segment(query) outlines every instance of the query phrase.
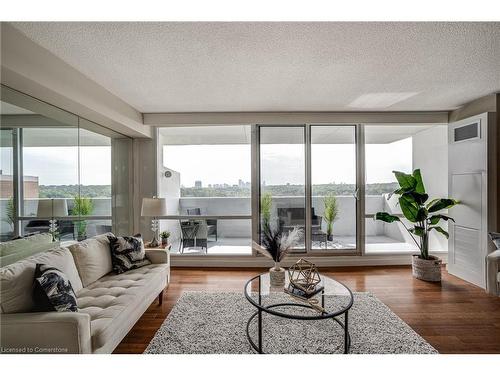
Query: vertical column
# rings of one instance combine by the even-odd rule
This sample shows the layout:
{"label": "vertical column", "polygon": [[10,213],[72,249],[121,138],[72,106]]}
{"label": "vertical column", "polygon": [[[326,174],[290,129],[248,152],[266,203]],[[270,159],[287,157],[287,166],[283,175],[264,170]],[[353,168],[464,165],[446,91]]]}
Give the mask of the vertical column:
{"label": "vertical column", "polygon": [[357,225],[356,235],[357,241],[357,252],[360,256],[365,254],[365,184],[366,180],[365,176],[365,145],[364,124],[356,124],[356,167],[357,171],[356,176],[356,213],[357,217],[356,221]]}
{"label": "vertical column", "polygon": [[23,164],[22,143],[23,145],[22,136],[22,128],[13,129],[12,137],[13,151],[13,192],[14,214],[14,236],[18,236],[22,235],[22,226],[19,217],[24,216],[24,201],[23,170],[22,166]]}
{"label": "vertical column", "polygon": [[[251,130],[251,202],[252,228],[252,240],[258,243],[260,242],[260,166],[259,130],[258,125],[252,125]],[[252,248],[252,255],[256,256],[256,251]]]}
{"label": "vertical column", "polygon": [[305,201],[305,249],[308,254],[311,250],[311,243],[312,231],[311,227],[312,219],[312,197],[311,174],[311,126],[308,124],[304,126],[305,136]]}

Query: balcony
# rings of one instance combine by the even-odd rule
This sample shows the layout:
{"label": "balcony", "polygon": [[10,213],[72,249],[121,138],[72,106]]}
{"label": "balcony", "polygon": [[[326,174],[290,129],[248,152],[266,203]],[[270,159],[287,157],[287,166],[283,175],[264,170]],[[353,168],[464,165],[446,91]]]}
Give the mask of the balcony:
{"label": "balcony", "polygon": [[[168,199],[170,206],[176,206],[175,211],[169,211],[184,217],[177,220],[161,220],[161,229],[171,231],[170,242],[172,246],[172,253],[181,253],[187,255],[199,254],[220,255],[251,255],[251,219],[237,218],[227,219],[228,216],[241,216],[248,215],[251,211],[251,200],[247,197],[183,197],[174,199]],[[356,248],[356,218],[354,210],[356,206],[353,196],[338,196],[337,199],[340,209],[339,219],[334,223],[333,236],[333,241],[324,242],[313,239],[313,251],[327,251],[333,254],[348,249]],[[416,249],[412,240],[399,224],[389,225],[368,217],[365,221],[366,245],[366,252],[407,251]],[[200,246],[182,246],[181,242],[182,234],[180,223],[187,220],[187,211],[194,209],[199,209],[201,217],[189,216],[189,220],[200,221],[210,220],[217,223],[216,232],[208,235],[206,249],[204,243]],[[386,195],[366,196],[366,206],[367,212],[372,213],[383,210],[388,210],[398,213],[392,202],[388,201]],[[302,197],[282,197],[273,197],[273,207],[299,207],[303,201]],[[313,197],[313,207],[321,207],[322,197]],[[326,231],[324,222],[321,230]],[[317,214],[322,216],[322,211],[318,210]]]}

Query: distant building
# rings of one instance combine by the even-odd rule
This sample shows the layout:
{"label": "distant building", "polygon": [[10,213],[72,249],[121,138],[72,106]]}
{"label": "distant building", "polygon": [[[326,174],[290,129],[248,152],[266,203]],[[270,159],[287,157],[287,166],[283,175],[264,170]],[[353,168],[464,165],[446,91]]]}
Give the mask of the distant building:
{"label": "distant building", "polygon": [[240,179],[238,181],[238,187],[243,188],[248,188],[252,185],[251,184],[250,182],[246,182]]}
{"label": "distant building", "polygon": [[[24,183],[23,190],[24,198],[39,198],[39,181],[38,177],[34,176],[23,176]],[[0,173],[0,198],[5,199],[11,198],[13,195],[13,175],[5,175]]]}
{"label": "distant building", "polygon": [[198,180],[196,181],[195,182],[195,188],[202,188],[202,181]]}

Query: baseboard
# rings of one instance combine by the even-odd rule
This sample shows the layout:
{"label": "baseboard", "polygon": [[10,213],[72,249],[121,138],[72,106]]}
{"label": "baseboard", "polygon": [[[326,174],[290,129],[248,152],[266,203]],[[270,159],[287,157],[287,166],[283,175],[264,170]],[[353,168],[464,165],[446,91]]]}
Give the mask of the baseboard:
{"label": "baseboard", "polygon": [[[183,255],[171,254],[172,267],[257,267],[270,267],[273,263],[268,259],[263,257],[245,256],[195,255]],[[396,265],[411,265],[411,253],[386,254],[369,254],[362,256],[340,256],[324,257],[304,256],[308,260],[314,263],[318,266],[330,267],[339,266],[373,266]],[[281,263],[286,267],[294,263],[299,257],[292,257]],[[447,253],[436,253],[435,255],[440,257],[445,265],[447,262]]]}

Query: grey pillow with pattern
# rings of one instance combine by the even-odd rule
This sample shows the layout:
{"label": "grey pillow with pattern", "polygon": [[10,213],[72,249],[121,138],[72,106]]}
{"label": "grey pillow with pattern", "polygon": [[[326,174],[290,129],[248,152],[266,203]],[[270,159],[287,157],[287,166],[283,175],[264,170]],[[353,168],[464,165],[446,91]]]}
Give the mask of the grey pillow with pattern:
{"label": "grey pillow with pattern", "polygon": [[108,236],[110,243],[113,271],[119,274],[130,270],[135,269],[151,264],[151,263],[145,256],[145,250],[144,243],[140,235],[134,236],[126,236],[122,237]]}
{"label": "grey pillow with pattern", "polygon": [[60,269],[43,264],[36,264],[35,273],[33,296],[35,304],[35,311],[39,312],[52,311],[57,311],[62,312],[69,311],[74,312],[78,311],[76,297],[71,284],[67,276]]}
{"label": "grey pillow with pattern", "polygon": [[489,235],[490,238],[495,245],[497,249],[500,249],[500,233],[492,232],[490,232]]}

